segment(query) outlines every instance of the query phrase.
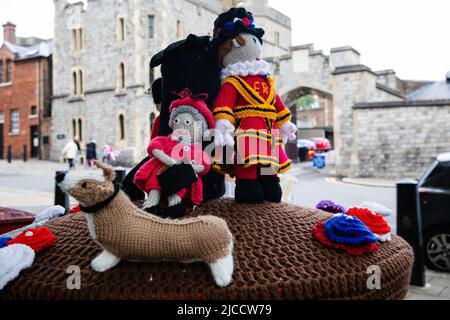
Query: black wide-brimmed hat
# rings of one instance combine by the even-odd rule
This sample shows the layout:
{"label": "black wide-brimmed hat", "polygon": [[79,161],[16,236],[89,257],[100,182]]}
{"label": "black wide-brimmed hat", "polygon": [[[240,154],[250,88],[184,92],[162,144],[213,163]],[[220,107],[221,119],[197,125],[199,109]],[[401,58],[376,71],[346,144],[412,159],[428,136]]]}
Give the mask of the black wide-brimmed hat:
{"label": "black wide-brimmed hat", "polygon": [[214,23],[213,44],[219,46],[227,40],[235,37],[241,33],[248,33],[253,35],[257,37],[262,44],[262,38],[264,34],[264,29],[256,27],[252,13],[248,11],[242,7],[234,7],[225,12],[220,14]]}

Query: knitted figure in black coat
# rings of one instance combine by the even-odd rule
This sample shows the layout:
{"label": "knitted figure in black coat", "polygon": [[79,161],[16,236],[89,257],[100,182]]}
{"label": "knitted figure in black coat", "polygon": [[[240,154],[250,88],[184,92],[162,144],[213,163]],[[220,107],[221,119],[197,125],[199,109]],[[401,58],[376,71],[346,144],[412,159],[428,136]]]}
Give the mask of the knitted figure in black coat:
{"label": "knitted figure in black coat", "polygon": [[[179,98],[175,93],[181,91],[185,88],[189,88],[194,94],[206,93],[209,96],[206,102],[210,110],[211,110],[221,84],[220,71],[221,69],[217,61],[217,55],[210,42],[210,37],[206,36],[201,37],[191,34],[186,39],[178,41],[172,44],[152,57],[150,65],[151,68],[161,65],[162,85],[161,108],[159,126],[159,135],[166,136],[171,133],[171,129],[168,124],[169,120],[169,107],[172,101]],[[202,177],[203,183],[203,197],[204,201],[216,198],[222,196],[225,192],[224,176],[212,170],[210,170],[206,175]],[[132,200],[142,200],[145,196],[143,192],[133,184],[133,178],[136,172],[150,158],[146,157],[136,167],[132,169],[123,182],[123,189]],[[179,175],[180,179],[172,182],[179,185],[181,190],[184,186],[183,175]],[[191,176],[188,173],[184,176]],[[190,169],[186,166],[186,170]]]}

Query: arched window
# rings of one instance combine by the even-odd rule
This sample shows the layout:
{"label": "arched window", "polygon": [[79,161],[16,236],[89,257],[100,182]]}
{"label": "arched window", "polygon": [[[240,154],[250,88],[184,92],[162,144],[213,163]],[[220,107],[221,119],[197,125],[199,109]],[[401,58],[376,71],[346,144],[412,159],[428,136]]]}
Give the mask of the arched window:
{"label": "arched window", "polygon": [[74,119],[72,119],[72,135],[74,139],[76,138],[77,134],[76,120]]}
{"label": "arched window", "polygon": [[82,120],[80,119],[78,119],[78,125],[79,141],[82,141],[83,140],[82,131]]}
{"label": "arched window", "polygon": [[124,89],[125,87],[125,66],[123,62],[122,61],[119,65],[119,87],[120,89]]}
{"label": "arched window", "polygon": [[121,113],[119,116],[119,138],[120,140],[124,140],[125,138],[125,130],[124,117]]}
{"label": "arched window", "polygon": [[84,92],[84,90],[83,85],[84,87],[83,80],[83,74],[81,70],[79,70],[79,91],[78,89],[79,94],[83,94]]}
{"label": "arched window", "polygon": [[153,127],[155,120],[155,113],[152,112],[149,117],[150,125],[150,135],[151,135]]}
{"label": "arched window", "polygon": [[78,94],[77,87],[78,87],[77,82],[77,75],[76,71],[73,71],[72,76],[72,93],[73,95],[77,95]]}

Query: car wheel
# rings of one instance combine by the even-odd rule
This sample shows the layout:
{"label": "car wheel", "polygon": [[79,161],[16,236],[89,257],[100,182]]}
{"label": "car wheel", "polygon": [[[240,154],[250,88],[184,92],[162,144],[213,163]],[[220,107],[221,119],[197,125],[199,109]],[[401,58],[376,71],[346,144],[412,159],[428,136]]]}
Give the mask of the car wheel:
{"label": "car wheel", "polygon": [[450,272],[450,226],[445,226],[443,227],[437,227],[432,229],[425,234],[424,241],[426,253],[426,264],[430,269],[443,271]]}

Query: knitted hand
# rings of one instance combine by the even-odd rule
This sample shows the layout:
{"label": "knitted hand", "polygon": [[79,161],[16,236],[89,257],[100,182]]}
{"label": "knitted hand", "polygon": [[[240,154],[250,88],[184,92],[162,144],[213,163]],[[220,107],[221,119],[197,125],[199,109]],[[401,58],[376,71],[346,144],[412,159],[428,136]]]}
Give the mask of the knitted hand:
{"label": "knitted hand", "polygon": [[177,164],[176,160],[175,160],[166,154],[161,150],[157,149],[154,149],[152,152],[153,155],[163,163],[167,166],[170,167],[173,165]]}
{"label": "knitted hand", "polygon": [[280,127],[280,132],[283,139],[283,143],[285,143],[288,141],[294,141],[296,138],[297,126],[293,123],[289,121],[285,123]]}
{"label": "knitted hand", "polygon": [[234,139],[231,133],[234,132],[235,128],[228,119],[220,119],[216,121],[215,126],[216,131],[215,132],[215,145],[221,147],[226,146],[233,147],[234,145]]}

